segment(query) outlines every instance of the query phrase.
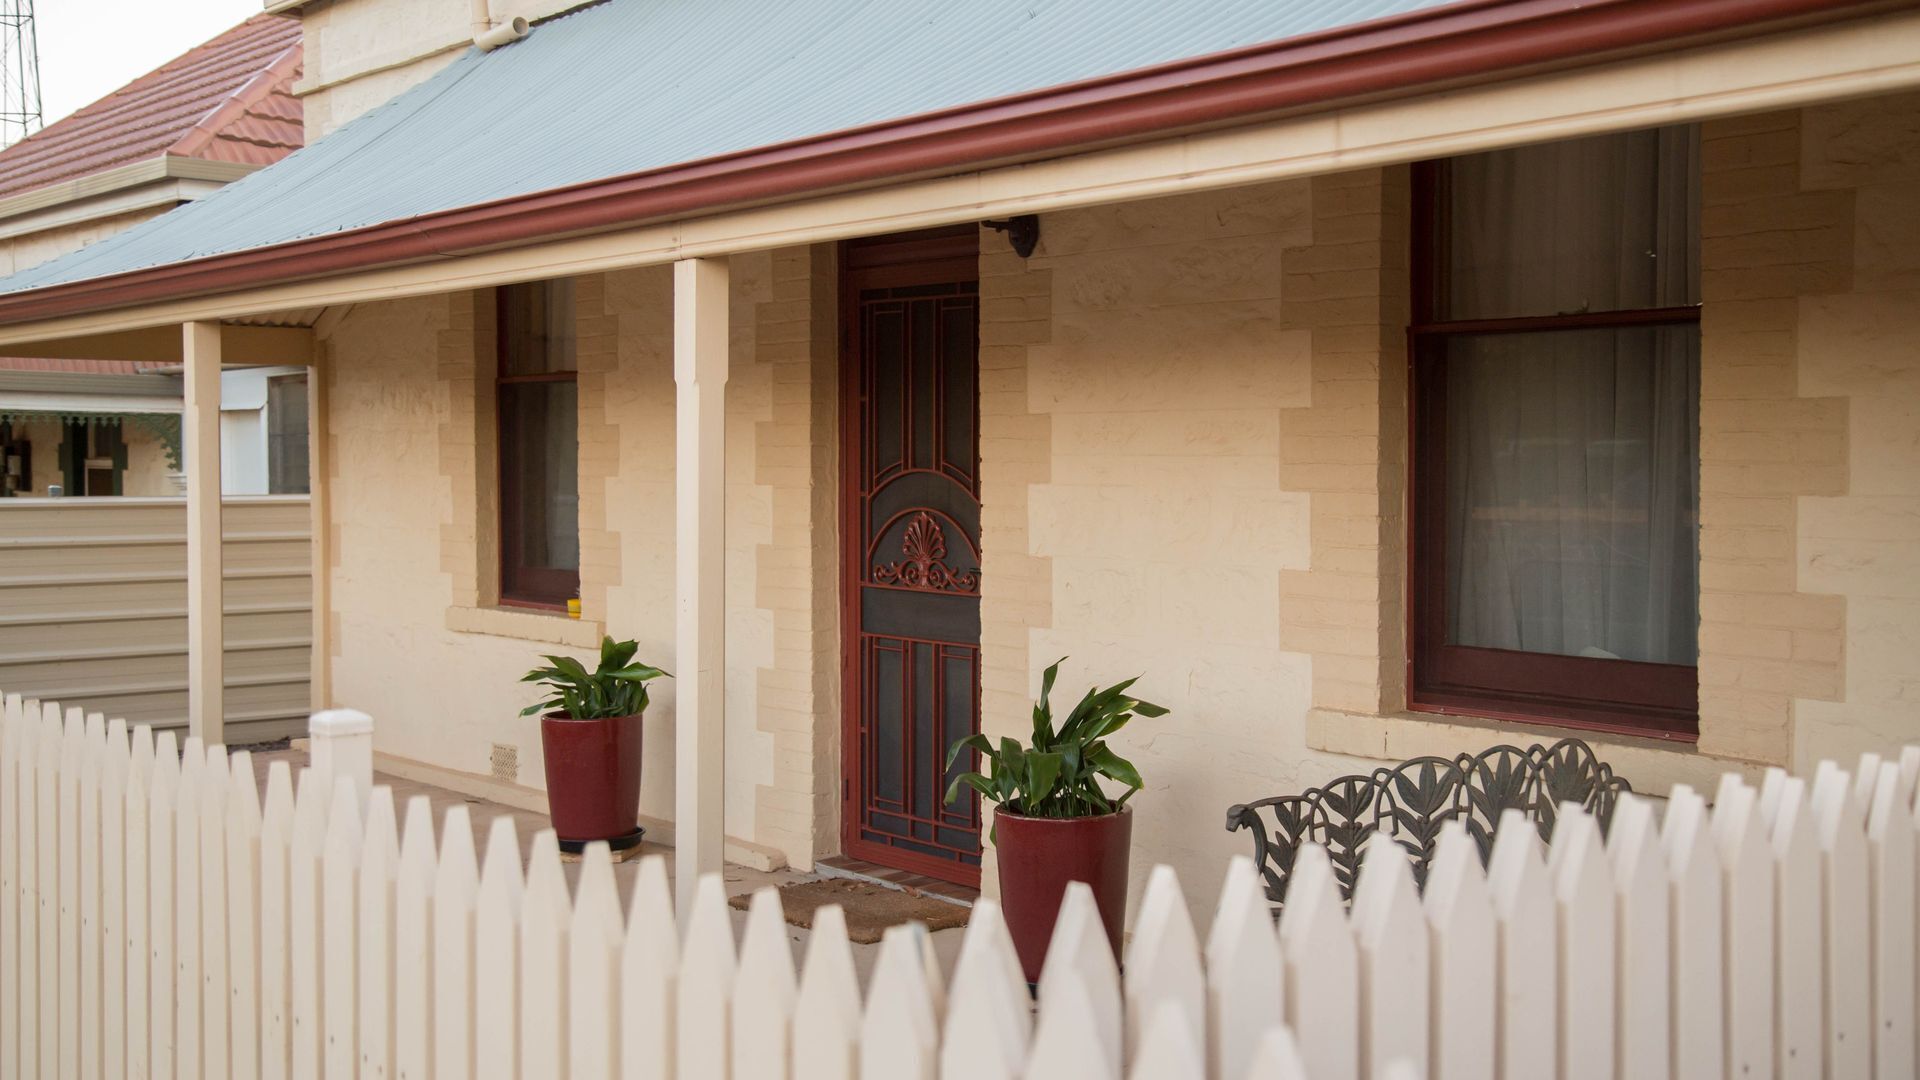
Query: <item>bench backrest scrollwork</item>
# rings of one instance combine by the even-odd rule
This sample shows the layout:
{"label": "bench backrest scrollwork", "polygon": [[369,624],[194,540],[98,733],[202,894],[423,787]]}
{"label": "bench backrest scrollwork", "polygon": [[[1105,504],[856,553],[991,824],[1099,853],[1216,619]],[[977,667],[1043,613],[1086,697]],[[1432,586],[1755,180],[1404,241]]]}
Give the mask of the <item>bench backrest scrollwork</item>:
{"label": "bench backrest scrollwork", "polygon": [[1364,847],[1376,832],[1388,836],[1411,855],[1416,883],[1423,889],[1433,850],[1443,824],[1460,819],[1476,842],[1485,865],[1498,822],[1506,809],[1517,809],[1533,822],[1543,841],[1549,839],[1560,804],[1575,802],[1594,814],[1605,831],[1619,794],[1631,788],[1580,739],[1564,739],[1548,747],[1503,745],[1453,758],[1419,757],[1363,775],[1349,775],[1296,795],[1270,797],[1228,809],[1227,831],[1250,830],[1266,894],[1277,910],[1283,901],[1297,850],[1308,839],[1320,844],[1328,851],[1343,898],[1350,901]]}

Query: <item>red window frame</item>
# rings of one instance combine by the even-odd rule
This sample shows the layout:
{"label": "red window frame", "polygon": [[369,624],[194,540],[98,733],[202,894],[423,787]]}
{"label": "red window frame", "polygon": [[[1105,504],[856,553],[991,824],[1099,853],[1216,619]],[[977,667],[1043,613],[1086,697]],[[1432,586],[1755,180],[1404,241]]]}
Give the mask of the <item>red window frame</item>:
{"label": "red window frame", "polygon": [[1698,740],[1698,666],[1586,657],[1456,645],[1447,642],[1446,431],[1446,340],[1453,335],[1699,323],[1700,307],[1690,306],[1452,321],[1442,317],[1448,232],[1445,207],[1448,162],[1428,161],[1413,166],[1412,322],[1409,329],[1410,518],[1409,707],[1416,711],[1463,714],[1682,741]]}
{"label": "red window frame", "polygon": [[569,600],[579,595],[579,571],[527,564],[520,542],[528,495],[516,478],[517,471],[507,467],[517,454],[522,437],[513,421],[512,411],[502,406],[510,387],[535,383],[577,383],[577,369],[510,375],[510,354],[515,342],[523,339],[508,333],[510,301],[513,290],[546,289],[545,281],[502,286],[495,290],[497,344],[495,390],[500,543],[499,598],[502,605],[565,611]]}

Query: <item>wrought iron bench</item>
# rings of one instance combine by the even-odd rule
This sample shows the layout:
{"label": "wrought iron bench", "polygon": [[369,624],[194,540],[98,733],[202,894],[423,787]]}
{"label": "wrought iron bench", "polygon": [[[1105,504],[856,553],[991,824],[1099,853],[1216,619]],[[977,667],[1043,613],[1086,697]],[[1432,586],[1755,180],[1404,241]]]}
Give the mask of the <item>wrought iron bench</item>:
{"label": "wrought iron bench", "polygon": [[1249,829],[1253,838],[1255,859],[1276,914],[1283,903],[1298,846],[1309,839],[1323,845],[1330,857],[1343,899],[1350,901],[1365,844],[1375,832],[1384,832],[1412,855],[1416,883],[1424,890],[1429,863],[1443,824],[1462,819],[1486,863],[1502,811],[1517,808],[1534,822],[1544,842],[1550,835],[1559,805],[1575,801],[1594,814],[1605,832],[1619,794],[1632,789],[1580,739],[1564,739],[1548,747],[1503,745],[1453,758],[1419,757],[1363,775],[1345,776],[1297,795],[1275,796],[1228,809],[1226,830]]}

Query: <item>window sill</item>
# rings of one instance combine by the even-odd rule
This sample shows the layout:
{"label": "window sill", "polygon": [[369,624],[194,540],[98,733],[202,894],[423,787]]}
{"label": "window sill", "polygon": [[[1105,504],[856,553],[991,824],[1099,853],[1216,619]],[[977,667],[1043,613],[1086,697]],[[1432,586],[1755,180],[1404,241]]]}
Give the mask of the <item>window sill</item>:
{"label": "window sill", "polygon": [[1688,744],[1486,718],[1410,712],[1375,715],[1316,708],[1308,711],[1306,741],[1310,750],[1394,762],[1421,756],[1447,757],[1479,751],[1504,742],[1516,745],[1547,744],[1569,737],[1583,740],[1640,794],[1664,798],[1672,785],[1685,783],[1711,800],[1722,773],[1733,772],[1756,784],[1765,766],[1760,763],[1705,754]]}
{"label": "window sill", "polygon": [[446,628],[452,632],[478,634],[559,645],[586,650],[597,650],[605,632],[604,623],[598,620],[574,619],[561,612],[546,612],[538,609],[513,607],[469,607],[457,606],[446,609]]}

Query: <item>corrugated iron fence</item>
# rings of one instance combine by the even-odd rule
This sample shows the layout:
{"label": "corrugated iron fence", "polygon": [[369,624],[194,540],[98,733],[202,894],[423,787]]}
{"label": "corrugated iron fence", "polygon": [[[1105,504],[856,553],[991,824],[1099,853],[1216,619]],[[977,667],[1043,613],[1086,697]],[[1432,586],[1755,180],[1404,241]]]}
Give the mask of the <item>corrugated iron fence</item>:
{"label": "corrugated iron fence", "polygon": [[[177,498],[0,499],[0,686],[154,727],[184,727],[187,720],[186,518],[184,500]],[[230,741],[263,741],[301,730],[309,704],[312,579],[307,496],[230,497],[223,502],[226,711]]]}
{"label": "corrugated iron fence", "polygon": [[917,925],[889,930],[864,994],[837,908],[820,912],[798,967],[774,891],[756,894],[738,945],[719,877],[702,880],[694,909],[676,922],[663,859],[646,860],[624,912],[604,848],[592,847],[570,891],[552,832],[539,833],[525,862],[510,820],[495,820],[481,859],[464,805],[450,809],[438,841],[424,796],[397,811],[390,793],[272,763],[263,797],[249,756],[10,695],[0,716],[0,1078],[33,1077],[760,1078],[1391,1078],[1913,1077],[1915,1066],[1915,790],[1920,751],[1798,778],[1774,771],[1757,790],[1729,775],[1713,799],[1676,787],[1658,822],[1650,800],[1624,801],[1604,843],[1593,820],[1571,807],[1560,816],[1548,855],[1524,822],[1501,828],[1486,868],[1464,830],[1444,833],[1424,898],[1394,847],[1370,848],[1350,913],[1342,907],[1324,851],[1304,849],[1277,929],[1250,861],[1235,859],[1203,940],[1171,869],[1157,868],[1141,900],[1121,974],[1084,889],[1069,892],[1033,1009],[997,907],[977,905],[950,980]]}

